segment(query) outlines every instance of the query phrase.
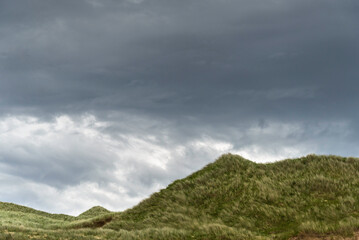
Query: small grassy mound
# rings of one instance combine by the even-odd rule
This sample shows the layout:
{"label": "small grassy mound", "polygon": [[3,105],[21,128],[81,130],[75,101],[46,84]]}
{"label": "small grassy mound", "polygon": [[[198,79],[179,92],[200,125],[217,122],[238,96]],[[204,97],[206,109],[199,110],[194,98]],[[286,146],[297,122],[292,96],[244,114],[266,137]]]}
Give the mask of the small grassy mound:
{"label": "small grassy mound", "polygon": [[80,218],[91,218],[106,214],[111,213],[110,211],[100,206],[96,206],[82,213],[77,217]]}

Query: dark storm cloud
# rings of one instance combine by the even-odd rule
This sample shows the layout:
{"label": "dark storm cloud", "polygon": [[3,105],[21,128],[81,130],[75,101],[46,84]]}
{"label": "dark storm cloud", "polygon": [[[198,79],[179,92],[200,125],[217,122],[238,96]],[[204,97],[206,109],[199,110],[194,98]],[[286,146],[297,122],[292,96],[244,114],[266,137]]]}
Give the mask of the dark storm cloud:
{"label": "dark storm cloud", "polygon": [[[334,101],[343,114],[352,114],[348,105],[356,100],[354,82],[357,75],[359,33],[354,26],[358,19],[357,4],[353,1],[267,1],[198,1],[82,1],[54,1],[27,3],[3,3],[1,10],[1,28],[4,36],[1,41],[2,101],[1,107],[5,110],[20,108],[35,111],[44,110],[48,113],[108,110],[132,110],[174,118],[186,115],[198,117],[202,120],[223,121],[212,119],[215,113],[252,118],[259,116],[296,118],[306,112],[323,117],[333,117],[338,109],[326,111],[322,109],[328,101]],[[298,93],[301,91],[312,91],[312,97]],[[282,97],[267,97],[277,91]],[[260,94],[264,91],[272,92],[267,94]],[[242,92],[254,92],[249,95]]]}
{"label": "dark storm cloud", "polygon": [[[252,0],[128,0],[114,1],[110,0],[44,1],[0,1],[0,131],[0,163],[3,182],[10,182],[8,175],[22,179],[24,188],[31,182],[51,186],[55,192],[62,191],[73,194],[73,187],[93,182],[102,183],[101,187],[116,192],[110,185],[127,186],[123,191],[131,202],[134,197],[144,196],[154,189],[167,184],[175,178],[182,177],[206,164],[221,152],[232,151],[257,157],[260,161],[280,156],[286,157],[308,152],[359,155],[355,144],[359,139],[358,90],[359,62],[359,3],[354,0],[270,0],[266,1]],[[86,125],[87,114],[94,117],[94,122],[104,122],[102,127]],[[15,193],[7,199],[23,197]],[[118,206],[106,198],[110,206]],[[37,120],[29,120],[25,116],[32,116]],[[84,189],[92,189],[91,185],[85,185]]]}

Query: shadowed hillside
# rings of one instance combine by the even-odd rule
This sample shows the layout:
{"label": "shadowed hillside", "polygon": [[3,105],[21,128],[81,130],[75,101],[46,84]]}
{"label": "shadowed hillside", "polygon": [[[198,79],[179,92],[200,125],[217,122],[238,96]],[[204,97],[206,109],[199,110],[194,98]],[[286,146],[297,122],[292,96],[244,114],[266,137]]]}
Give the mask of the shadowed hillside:
{"label": "shadowed hillside", "polygon": [[218,160],[186,178],[174,182],[164,189],[156,193],[133,208],[120,213],[112,213],[101,207],[95,207],[76,217],[48,214],[12,204],[0,203],[0,229],[4,237],[11,239],[26,239],[30,236],[39,239],[59,239],[252,239],[288,239],[292,237],[319,237],[340,236],[351,237],[359,228],[359,159],[333,156],[321,156],[309,155],[303,158],[286,160],[268,164],[257,164],[236,155],[229,154],[221,156]]}

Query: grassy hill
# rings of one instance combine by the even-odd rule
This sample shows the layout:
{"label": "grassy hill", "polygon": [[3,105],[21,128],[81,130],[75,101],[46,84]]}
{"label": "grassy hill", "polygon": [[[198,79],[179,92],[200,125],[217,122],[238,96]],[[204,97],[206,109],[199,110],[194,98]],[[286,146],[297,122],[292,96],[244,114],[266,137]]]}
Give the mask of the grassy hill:
{"label": "grassy hill", "polygon": [[236,155],[226,154],[213,163],[185,178],[174,182],[164,189],[156,193],[133,208],[119,213],[113,213],[101,207],[95,207],[76,217],[46,213],[13,204],[0,203],[0,239],[148,239],[280,239],[320,237],[324,239],[339,237],[353,237],[355,232],[359,230],[359,159],[334,156],[323,156],[309,155],[302,158],[285,160],[268,164],[257,164]]}

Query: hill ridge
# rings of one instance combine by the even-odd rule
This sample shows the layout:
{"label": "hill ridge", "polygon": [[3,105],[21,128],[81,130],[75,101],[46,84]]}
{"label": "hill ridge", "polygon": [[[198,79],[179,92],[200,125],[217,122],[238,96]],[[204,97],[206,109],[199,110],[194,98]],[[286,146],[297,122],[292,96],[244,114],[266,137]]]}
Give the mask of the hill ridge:
{"label": "hill ridge", "polygon": [[[68,239],[81,239],[80,231],[86,231],[88,239],[133,239],[287,239],[297,236],[315,236],[325,238],[329,236],[353,236],[353,233],[359,230],[359,158],[343,157],[332,155],[316,155],[312,154],[299,158],[286,159],[271,163],[256,163],[237,155],[231,154],[224,154],[215,161],[209,164],[185,178],[177,180],[158,192],[154,193],[134,207],[123,212],[113,213],[99,206],[93,207],[69,222],[60,226],[56,225],[57,229],[70,229],[72,235]],[[44,231],[48,228],[54,229],[53,225],[43,227]]]}

